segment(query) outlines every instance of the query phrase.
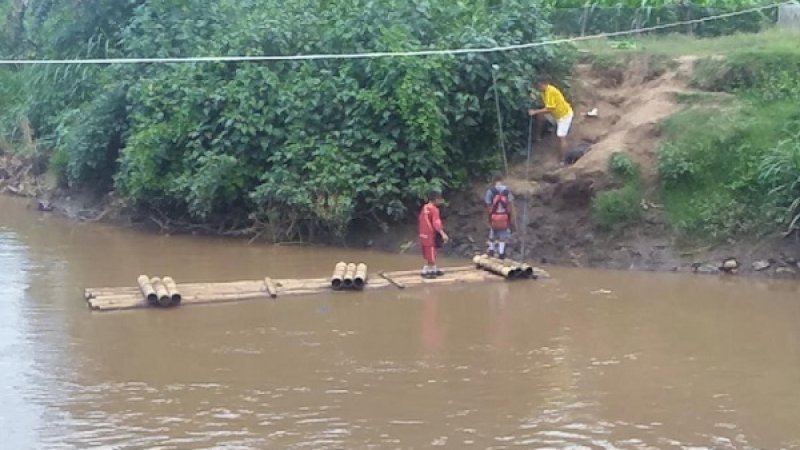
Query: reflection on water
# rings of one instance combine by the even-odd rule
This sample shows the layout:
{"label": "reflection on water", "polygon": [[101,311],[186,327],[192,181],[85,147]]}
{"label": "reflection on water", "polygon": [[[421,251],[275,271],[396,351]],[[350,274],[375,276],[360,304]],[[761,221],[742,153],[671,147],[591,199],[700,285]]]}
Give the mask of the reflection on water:
{"label": "reflection on water", "polygon": [[386,291],[187,307],[168,311],[88,312],[80,295],[85,286],[131,284],[139,273],[171,275],[180,281],[255,279],[265,276],[326,275],[337,259],[367,259],[373,267],[389,270],[419,266],[418,258],[301,247],[248,246],[238,241],[144,235],[103,226],[75,224],[34,214],[10,199],[0,197],[0,367],[5,379],[0,391],[0,427],[5,433],[5,448],[429,448],[771,448],[800,446],[800,305],[796,283],[556,269],[553,281]]}
{"label": "reflection on water", "polygon": [[[10,433],[11,441],[30,448],[36,444],[35,430],[39,425],[37,418],[39,411],[34,407],[28,408],[27,404],[35,381],[31,379],[31,350],[29,330],[25,319],[22,302],[25,296],[27,261],[25,250],[17,241],[14,233],[0,227],[0,288],[3,292],[0,296],[0,372],[3,376],[3,381],[0,385],[0,427],[6,434]],[[30,427],[17,427],[19,423],[27,423]]]}

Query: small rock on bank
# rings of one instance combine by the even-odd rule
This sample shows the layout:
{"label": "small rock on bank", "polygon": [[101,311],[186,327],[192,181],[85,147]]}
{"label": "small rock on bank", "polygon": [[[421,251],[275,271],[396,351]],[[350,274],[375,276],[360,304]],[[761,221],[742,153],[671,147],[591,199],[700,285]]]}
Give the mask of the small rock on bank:
{"label": "small rock on bank", "polygon": [[753,263],[752,264],[753,270],[758,271],[762,271],[768,269],[771,265],[768,261],[764,260],[760,261],[757,261]]}

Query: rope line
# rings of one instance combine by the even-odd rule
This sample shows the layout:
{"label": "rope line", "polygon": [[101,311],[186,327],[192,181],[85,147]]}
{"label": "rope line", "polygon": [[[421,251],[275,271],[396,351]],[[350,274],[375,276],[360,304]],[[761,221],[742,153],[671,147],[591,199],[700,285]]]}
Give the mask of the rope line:
{"label": "rope line", "polygon": [[652,26],[650,27],[584,36],[556,39],[527,43],[479,48],[438,49],[392,52],[380,52],[329,54],[242,56],[169,57],[155,58],[122,58],[88,59],[0,59],[0,65],[54,65],[77,64],[137,64],[162,63],[242,62],[328,60],[426,56],[475,54],[505,52],[561,44],[637,34],[695,24],[771,9],[790,4],[795,4],[794,0],[787,1],[694,19]]}

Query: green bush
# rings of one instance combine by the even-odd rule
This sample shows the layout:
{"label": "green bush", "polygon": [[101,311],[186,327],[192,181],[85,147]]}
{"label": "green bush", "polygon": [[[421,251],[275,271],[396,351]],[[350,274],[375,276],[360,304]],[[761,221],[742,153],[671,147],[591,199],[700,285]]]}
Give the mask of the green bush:
{"label": "green bush", "polygon": [[601,230],[610,231],[621,229],[638,221],[642,214],[641,203],[643,197],[640,167],[630,157],[626,152],[614,152],[609,159],[609,171],[615,178],[623,183],[623,187],[598,193],[592,201],[592,214],[595,225]]}
{"label": "green bush", "polygon": [[791,219],[792,205],[798,193],[793,186],[793,177],[800,173],[795,171],[792,143],[800,130],[800,109],[793,100],[765,103],[748,94],[732,106],[707,105],[691,108],[674,116],[665,123],[663,130],[666,138],[659,150],[657,169],[667,216],[674,229],[683,237],[695,239],[722,239],[732,236],[772,230]]}
{"label": "green bush", "polygon": [[90,186],[98,190],[106,190],[111,188],[116,167],[119,149],[122,144],[127,127],[126,101],[125,100],[126,92],[123,86],[112,86],[82,107],[62,113],[60,117],[61,123],[57,131],[56,154],[61,155],[54,160],[60,161],[58,168],[63,169],[62,175],[68,186]]}
{"label": "green bush", "polygon": [[630,157],[627,153],[621,152],[614,152],[609,159],[609,170],[612,175],[623,181],[638,183],[640,175],[640,168]]}
{"label": "green bush", "polygon": [[[548,1],[554,8],[552,16],[555,29],[565,35],[586,35],[617,32],[634,29],[645,28],[713,16],[742,10],[761,3],[757,1],[727,2],[692,2],[685,7],[662,1],[633,1],[625,2],[613,1],[585,2],[578,0],[566,2],[559,0]],[[744,32],[755,33],[775,23],[777,19],[777,7],[767,10],[750,12],[709,21],[700,22],[687,26],[663,28],[650,33],[659,34],[690,31],[693,35],[703,37],[712,37]]]}
{"label": "green bush", "polygon": [[[679,187],[689,182],[701,180],[709,173],[728,162],[727,151],[717,151],[729,141],[734,140],[739,126],[747,120],[746,114],[736,107],[719,110],[713,106],[705,106],[701,105],[684,111],[669,118],[662,128],[667,137],[658,152],[657,169],[661,183],[668,188]],[[707,120],[712,116],[715,120]]]}
{"label": "green bush", "polygon": [[[497,63],[500,104],[508,141],[517,147],[524,143],[529,82],[540,71],[563,79],[572,66],[571,51],[566,47],[538,47],[514,52],[393,58],[155,65],[33,67],[22,70],[27,92],[36,93],[23,102],[39,137],[54,144],[53,162],[69,184],[115,190],[132,203],[203,221],[261,219],[287,239],[318,233],[341,234],[353,219],[400,220],[430,187],[456,188],[501,163],[497,149],[492,65]],[[332,2],[257,0],[211,2],[207,0],[126,1],[124,5],[98,0],[75,3],[33,4],[19,33],[32,45],[12,51],[47,58],[326,54],[442,48],[488,47],[549,39],[548,9],[520,0],[470,0],[463,4],[392,0]]]}
{"label": "green bush", "polygon": [[642,194],[639,186],[633,183],[630,183],[619,189],[604,191],[597,194],[592,203],[592,212],[595,225],[600,229],[606,231],[610,231],[623,228],[640,220],[642,210],[641,206]]}
{"label": "green bush", "polygon": [[8,68],[0,68],[0,135],[10,137],[12,141],[17,134],[17,128],[21,119],[24,115],[25,89],[25,84],[24,79],[19,71]]}
{"label": "green bush", "polygon": [[[500,64],[499,81],[503,119],[508,125],[509,141],[522,143],[527,82],[538,69],[562,74],[570,65],[550,48],[515,54],[448,56],[354,60],[278,62],[267,64],[215,64],[153,68],[133,83],[129,92],[131,135],[122,155],[117,184],[123,194],[141,204],[182,209],[203,220],[238,210],[249,212],[290,234],[341,233],[352,219],[377,217],[394,221],[406,216],[407,207],[432,186],[459,187],[472,175],[498,163],[491,75],[491,63]],[[218,7],[209,11],[199,7],[181,11],[149,5],[140,9],[124,35],[130,55],[145,55],[171,48],[177,53],[232,53],[285,54],[384,50],[399,51],[419,48],[485,46],[539,39],[548,32],[548,25],[523,2],[505,1],[502,13],[485,10],[480,2],[467,9],[445,5],[415,6],[401,1],[391,6],[362,1],[317,6],[306,1],[276,2],[260,1],[260,8]],[[176,45],[172,34],[145,34],[145,29],[183,29],[187,40]],[[270,30],[257,25],[270,20]]]}
{"label": "green bush", "polygon": [[759,181],[768,191],[769,200],[780,212],[780,218],[783,223],[795,222],[800,211],[800,124],[795,124],[795,133],[768,150],[759,167]]}

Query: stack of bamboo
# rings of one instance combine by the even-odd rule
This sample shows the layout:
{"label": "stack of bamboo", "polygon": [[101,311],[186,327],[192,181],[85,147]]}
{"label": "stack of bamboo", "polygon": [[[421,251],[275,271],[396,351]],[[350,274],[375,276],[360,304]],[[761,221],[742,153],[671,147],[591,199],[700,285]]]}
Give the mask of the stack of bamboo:
{"label": "stack of bamboo", "polygon": [[331,287],[335,290],[362,290],[367,282],[367,265],[363,263],[354,263],[338,262],[335,266],[330,281]]}
{"label": "stack of bamboo", "polygon": [[140,292],[149,305],[163,307],[170,307],[177,306],[182,302],[182,297],[174,280],[170,277],[162,277],[164,278],[155,277],[151,278],[146,275],[140,275],[137,280]]}
{"label": "stack of bamboo", "polygon": [[472,259],[477,267],[509,279],[535,279],[539,277],[533,266],[526,263],[518,262],[511,260],[503,260],[485,255],[477,255]]}

